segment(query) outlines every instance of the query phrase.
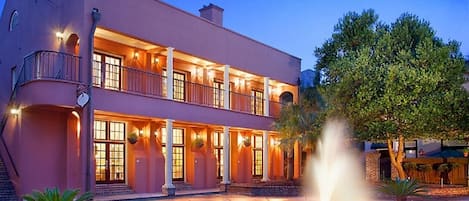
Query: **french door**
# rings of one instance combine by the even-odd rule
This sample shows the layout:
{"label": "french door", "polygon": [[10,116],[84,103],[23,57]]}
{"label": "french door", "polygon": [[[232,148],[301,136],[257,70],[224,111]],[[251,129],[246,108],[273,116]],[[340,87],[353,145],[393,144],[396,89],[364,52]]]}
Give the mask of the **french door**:
{"label": "french door", "polygon": [[98,120],[94,122],[94,149],[96,164],[96,183],[125,183],[125,124],[120,122],[116,122],[98,121]]}

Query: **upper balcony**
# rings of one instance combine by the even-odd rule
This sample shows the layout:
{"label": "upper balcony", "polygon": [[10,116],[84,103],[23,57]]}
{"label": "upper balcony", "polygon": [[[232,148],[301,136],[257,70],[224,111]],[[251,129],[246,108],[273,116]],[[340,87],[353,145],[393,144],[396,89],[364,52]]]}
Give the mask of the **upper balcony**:
{"label": "upper balcony", "polygon": [[[158,55],[151,60],[153,67],[147,70],[134,66],[130,67],[122,65],[125,61],[125,56],[108,55],[102,50],[97,50],[94,55],[93,66],[93,86],[102,89],[127,93],[162,99],[167,99],[167,84],[166,67],[159,62],[165,60],[165,56]],[[225,89],[223,78],[225,66],[211,65],[205,68],[195,65],[189,65],[188,71],[188,64],[178,59],[181,53],[175,53],[179,56],[174,59],[173,90],[173,100],[181,102],[209,107],[224,109]],[[265,92],[259,78],[245,72],[239,72],[230,67],[229,72],[235,75],[229,77],[229,89],[228,94],[229,110],[258,115],[264,115],[274,117],[279,115],[281,104],[279,100],[279,95],[282,84],[272,81],[269,87],[269,98],[267,103],[264,96]],[[64,53],[49,51],[38,51],[25,57],[23,70],[19,81],[22,85],[30,82],[43,80],[78,83],[82,83],[80,76],[80,57]],[[265,104],[269,105],[269,114],[265,113]],[[135,54],[133,60],[140,56]]]}

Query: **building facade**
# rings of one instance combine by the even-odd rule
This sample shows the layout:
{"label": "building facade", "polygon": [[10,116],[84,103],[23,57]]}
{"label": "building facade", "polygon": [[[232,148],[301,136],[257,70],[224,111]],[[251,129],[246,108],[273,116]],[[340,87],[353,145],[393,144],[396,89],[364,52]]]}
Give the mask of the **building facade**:
{"label": "building facade", "polygon": [[[1,153],[18,195],[47,187],[74,188],[93,191],[101,185],[126,184],[135,192],[163,192],[172,195],[178,184],[190,185],[193,189],[214,187],[235,182],[250,182],[254,179],[267,180],[284,178],[284,153],[278,146],[277,133],[270,128],[283,103],[297,102],[300,59],[234,32],[223,27],[223,9],[211,4],[200,9],[201,17],[193,15],[160,1],[144,0],[138,2],[127,0],[101,1],[44,0],[32,1],[7,1],[0,22],[0,111],[3,116]],[[295,177],[300,176],[301,150],[295,146]]]}

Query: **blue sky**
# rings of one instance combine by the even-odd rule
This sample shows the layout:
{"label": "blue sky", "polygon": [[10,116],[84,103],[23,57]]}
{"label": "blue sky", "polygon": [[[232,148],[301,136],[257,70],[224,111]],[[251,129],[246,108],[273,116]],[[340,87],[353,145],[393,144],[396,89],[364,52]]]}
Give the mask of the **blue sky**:
{"label": "blue sky", "polygon": [[[275,0],[240,0],[236,1],[230,0],[162,0],[165,2],[195,15],[199,15],[198,9],[205,5],[212,3],[224,8],[224,26],[229,29],[281,50],[298,57],[302,59],[302,70],[314,68],[316,60],[313,54],[315,48],[321,46],[323,42],[331,36],[333,27],[344,14],[349,11],[359,12],[370,8],[374,9],[382,21],[388,23],[392,22],[404,12],[409,12],[429,21],[439,37],[445,41],[454,40],[461,42],[461,52],[465,55],[469,55],[469,0],[300,0],[285,1]],[[5,0],[0,0],[0,11],[3,4]]]}

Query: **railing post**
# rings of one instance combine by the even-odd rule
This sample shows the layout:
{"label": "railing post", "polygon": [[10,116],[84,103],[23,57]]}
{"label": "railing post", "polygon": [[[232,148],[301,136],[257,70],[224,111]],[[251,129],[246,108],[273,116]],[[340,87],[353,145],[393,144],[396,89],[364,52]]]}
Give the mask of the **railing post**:
{"label": "railing post", "polygon": [[167,89],[166,98],[172,100],[173,100],[173,54],[174,48],[170,47],[168,47],[167,50],[167,58],[166,63],[167,67],[166,71],[167,73],[166,78],[167,76],[166,83]]}
{"label": "railing post", "polygon": [[224,109],[230,110],[229,93],[230,93],[229,88],[230,90],[229,83],[229,75],[230,65],[224,65],[224,83],[223,81],[224,87],[223,91],[224,103]]}
{"label": "railing post", "polygon": [[268,116],[270,115],[269,108],[270,110],[269,101],[270,93],[269,88],[269,84],[270,78],[268,77],[264,77],[264,116]]}

